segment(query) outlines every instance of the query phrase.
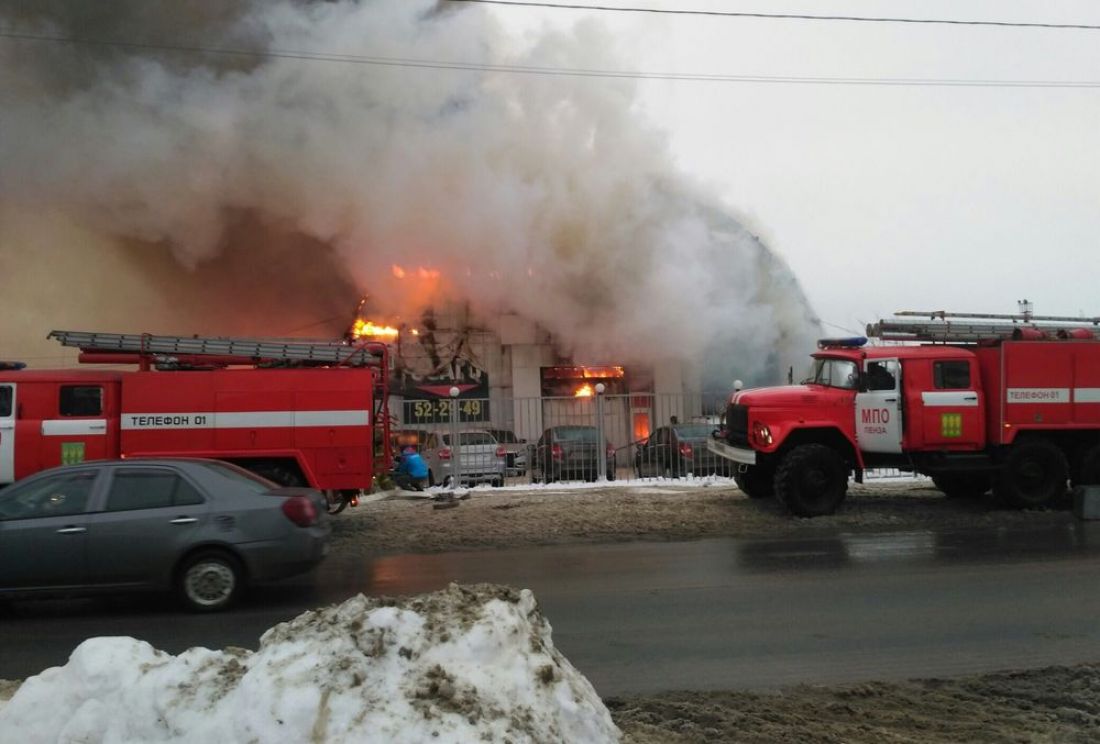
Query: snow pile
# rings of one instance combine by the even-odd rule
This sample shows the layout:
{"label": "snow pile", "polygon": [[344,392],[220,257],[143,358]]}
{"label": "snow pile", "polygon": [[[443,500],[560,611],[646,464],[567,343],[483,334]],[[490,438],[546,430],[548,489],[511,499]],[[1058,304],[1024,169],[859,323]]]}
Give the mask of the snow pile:
{"label": "snow pile", "polygon": [[402,599],[355,597],[335,606],[306,613],[263,634],[259,651],[191,649],[175,657],[132,638],[93,638],[79,645],[65,666],[53,668],[27,680],[0,713],[0,741],[41,742],[426,742],[619,742],[620,734],[590,683],[552,646],[550,629],[530,591],[492,585],[452,586],[443,591]]}

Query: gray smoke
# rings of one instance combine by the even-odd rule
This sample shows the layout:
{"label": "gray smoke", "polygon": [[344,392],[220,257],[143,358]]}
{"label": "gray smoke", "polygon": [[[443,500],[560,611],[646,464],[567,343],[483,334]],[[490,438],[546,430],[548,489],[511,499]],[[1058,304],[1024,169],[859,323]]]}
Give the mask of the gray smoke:
{"label": "gray smoke", "polygon": [[[513,310],[568,341],[579,360],[635,362],[667,357],[702,359],[724,388],[733,369],[750,379],[765,379],[804,354],[817,328],[800,289],[784,263],[674,167],[664,136],[639,118],[633,82],[411,66],[425,61],[603,70],[631,66],[610,56],[611,40],[598,24],[583,21],[568,32],[546,30],[531,39],[508,38],[483,8],[420,0],[168,3],[130,0],[107,3],[49,0],[31,3],[0,3],[0,23],[9,30],[142,46],[0,40],[0,203],[20,214],[56,214],[90,232],[145,249],[127,255],[162,272],[165,252],[189,272],[234,272],[241,282],[180,281],[219,309],[240,303],[239,313],[217,312],[224,326],[245,315],[309,314],[307,307],[352,306],[355,295],[368,292],[381,315],[412,317],[427,304],[463,300],[484,314]],[[355,64],[303,59],[283,52],[354,55]],[[175,309],[185,327],[190,310],[185,301]],[[260,56],[194,50],[251,51]],[[283,270],[257,272],[277,260]]]}

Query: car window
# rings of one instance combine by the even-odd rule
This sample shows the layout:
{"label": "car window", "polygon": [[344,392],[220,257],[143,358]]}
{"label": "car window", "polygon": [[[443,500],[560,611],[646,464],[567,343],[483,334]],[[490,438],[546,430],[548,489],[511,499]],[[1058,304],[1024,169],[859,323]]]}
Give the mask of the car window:
{"label": "car window", "polygon": [[[485,445],[493,445],[497,444],[496,440],[487,432],[459,432],[459,439],[460,446]],[[441,438],[445,446],[449,446],[451,442],[452,438],[450,434],[443,434]]]}
{"label": "car window", "polygon": [[163,471],[116,471],[112,480],[105,507],[106,511],[120,511],[169,507],[172,505],[172,495],[178,478],[174,473]]}
{"label": "car window", "polygon": [[16,484],[0,493],[0,520],[12,520],[74,515],[84,513],[87,509],[90,495],[97,475],[96,471],[85,470],[73,473],[65,473],[39,479],[26,484]]}
{"label": "car window", "polygon": [[13,387],[9,385],[0,385],[0,418],[7,418],[11,417],[12,411]]}
{"label": "car window", "polygon": [[689,425],[680,425],[675,427],[675,431],[678,437],[682,439],[704,439],[709,437],[714,428],[711,424],[691,424]]}
{"label": "car window", "polygon": [[560,427],[554,430],[554,436],[558,441],[569,442],[597,442],[597,430],[593,427]]}
{"label": "car window", "polygon": [[86,386],[64,385],[60,387],[60,395],[59,412],[61,416],[98,416],[102,414],[103,408],[103,388],[99,386]]}
{"label": "car window", "polygon": [[194,487],[176,473],[160,470],[124,470],[115,472],[105,506],[106,511],[124,511],[138,509],[147,509],[199,504],[203,503],[203,498]]}
{"label": "car window", "polygon": [[518,439],[515,434],[515,433],[509,430],[495,430],[490,432],[496,439],[499,443],[518,443]]}

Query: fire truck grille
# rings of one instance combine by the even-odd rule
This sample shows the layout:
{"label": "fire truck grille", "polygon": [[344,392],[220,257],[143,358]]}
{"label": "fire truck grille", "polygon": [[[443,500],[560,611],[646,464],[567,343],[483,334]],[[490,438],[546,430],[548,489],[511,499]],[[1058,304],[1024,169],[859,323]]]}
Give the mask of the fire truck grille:
{"label": "fire truck grille", "polygon": [[730,404],[727,409],[726,419],[726,423],[728,434],[728,441],[731,445],[749,447],[748,430],[748,408],[742,405]]}

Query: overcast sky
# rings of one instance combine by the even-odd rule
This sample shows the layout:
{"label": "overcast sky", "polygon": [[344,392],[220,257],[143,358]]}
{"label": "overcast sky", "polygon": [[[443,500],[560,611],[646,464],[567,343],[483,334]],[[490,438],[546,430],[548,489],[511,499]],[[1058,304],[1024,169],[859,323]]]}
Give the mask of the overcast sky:
{"label": "overcast sky", "polygon": [[[1031,299],[1038,314],[1100,315],[1098,296],[1100,216],[1100,88],[905,87],[678,81],[642,82],[644,112],[667,130],[684,171],[708,185],[791,265],[823,322],[850,329],[902,308],[1015,313],[1017,299]],[[544,23],[572,23],[587,14],[614,28],[627,64],[646,72],[815,77],[1100,82],[1100,30],[1060,30],[748,19],[497,7],[496,15],[519,31]],[[1100,2],[1069,0],[1040,3],[1009,0],[735,2],[731,0],[609,0],[591,4],[667,8],[1092,24],[1100,26]],[[565,77],[563,85],[590,85]]]}

